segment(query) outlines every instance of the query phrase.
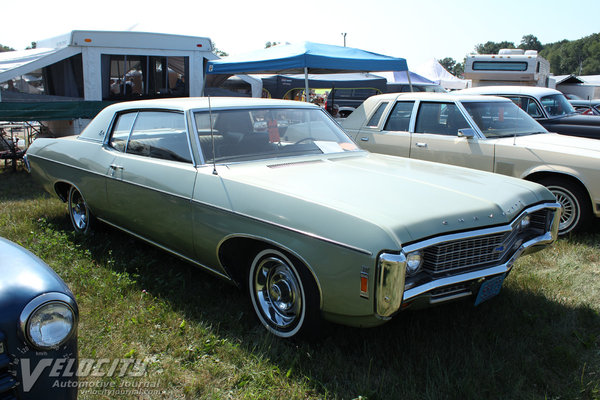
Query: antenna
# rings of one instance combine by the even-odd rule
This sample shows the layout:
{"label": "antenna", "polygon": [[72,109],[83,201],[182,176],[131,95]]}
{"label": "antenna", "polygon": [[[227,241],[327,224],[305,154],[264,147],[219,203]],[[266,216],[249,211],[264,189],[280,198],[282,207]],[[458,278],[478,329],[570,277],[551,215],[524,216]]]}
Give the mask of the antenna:
{"label": "antenna", "polygon": [[208,97],[209,117],[210,132],[211,134],[212,150],[213,172],[213,175],[218,175],[216,168],[215,155],[215,145],[213,128],[212,117],[211,99],[209,95]]}

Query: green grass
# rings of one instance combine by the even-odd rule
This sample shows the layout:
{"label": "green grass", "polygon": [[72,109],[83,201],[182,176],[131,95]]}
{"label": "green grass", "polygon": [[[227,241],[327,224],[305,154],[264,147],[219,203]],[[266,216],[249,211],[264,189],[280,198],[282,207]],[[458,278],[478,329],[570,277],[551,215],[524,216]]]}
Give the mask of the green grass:
{"label": "green grass", "polygon": [[600,399],[600,230],[559,240],[553,247],[519,260],[499,296],[475,308],[469,301],[401,314],[386,325],[368,330],[328,325],[321,340],[310,343],[278,340],[267,334],[254,317],[246,295],[234,287],[182,261],[111,228],[101,226],[88,238],[72,233],[64,204],[44,193],[26,173],[0,172],[0,235],[19,243],[41,257],[66,281],[76,295],[80,309],[79,350],[80,358],[146,358],[149,363],[145,377],[87,377],[84,381],[98,380],[110,384],[151,383],[160,394],[113,395],[84,393],[79,398],[84,398],[296,399]]}

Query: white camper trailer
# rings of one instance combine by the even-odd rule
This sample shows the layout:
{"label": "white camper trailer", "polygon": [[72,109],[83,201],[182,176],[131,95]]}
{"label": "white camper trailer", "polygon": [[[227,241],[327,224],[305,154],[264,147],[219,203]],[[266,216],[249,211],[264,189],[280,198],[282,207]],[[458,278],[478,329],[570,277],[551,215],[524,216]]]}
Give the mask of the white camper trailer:
{"label": "white camper trailer", "polygon": [[110,103],[119,101],[167,97],[202,96],[205,61],[219,58],[212,53],[210,38],[126,31],[122,32],[104,31],[73,31],[65,35],[37,42],[37,49],[0,53],[0,121],[42,121],[54,136],[77,134],[97,112]]}
{"label": "white camper trailer", "polygon": [[480,86],[503,85],[538,86],[547,87],[553,87],[553,83],[550,77],[550,64],[534,50],[510,49],[501,49],[498,55],[489,55],[472,54],[467,56],[465,64],[464,79],[471,79],[473,87]]}

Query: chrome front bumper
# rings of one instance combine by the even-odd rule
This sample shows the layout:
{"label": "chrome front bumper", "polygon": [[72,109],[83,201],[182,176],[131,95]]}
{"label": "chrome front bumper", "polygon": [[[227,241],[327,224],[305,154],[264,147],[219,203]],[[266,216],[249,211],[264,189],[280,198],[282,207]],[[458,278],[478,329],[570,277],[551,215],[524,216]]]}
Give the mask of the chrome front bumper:
{"label": "chrome front bumper", "polygon": [[[375,313],[378,318],[389,319],[400,310],[412,305],[431,305],[473,295],[475,290],[486,280],[510,272],[514,263],[519,256],[540,250],[550,245],[557,239],[561,207],[559,203],[545,203],[526,209],[508,225],[480,230],[447,235],[406,246],[400,254],[384,253],[380,254],[378,262],[375,295]],[[406,254],[432,246],[455,241],[488,236],[494,234],[512,232],[524,217],[543,210],[549,211],[543,233],[516,246],[508,258],[500,264],[461,272],[437,277],[432,276],[430,280],[413,285],[406,282]]]}

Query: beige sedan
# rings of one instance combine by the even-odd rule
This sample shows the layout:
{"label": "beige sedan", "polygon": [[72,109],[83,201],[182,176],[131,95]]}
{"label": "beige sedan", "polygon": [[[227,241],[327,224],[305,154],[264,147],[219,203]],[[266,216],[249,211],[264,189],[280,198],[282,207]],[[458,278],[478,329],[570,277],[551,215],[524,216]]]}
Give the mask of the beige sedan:
{"label": "beige sedan", "polygon": [[508,99],[498,97],[449,94],[420,93],[416,94],[385,94],[369,98],[341,124],[362,148],[375,152],[463,166],[521,178],[540,183],[549,188],[564,207],[559,233],[563,234],[583,228],[600,216],[600,141],[592,139],[573,137],[549,133],[526,113]]}

